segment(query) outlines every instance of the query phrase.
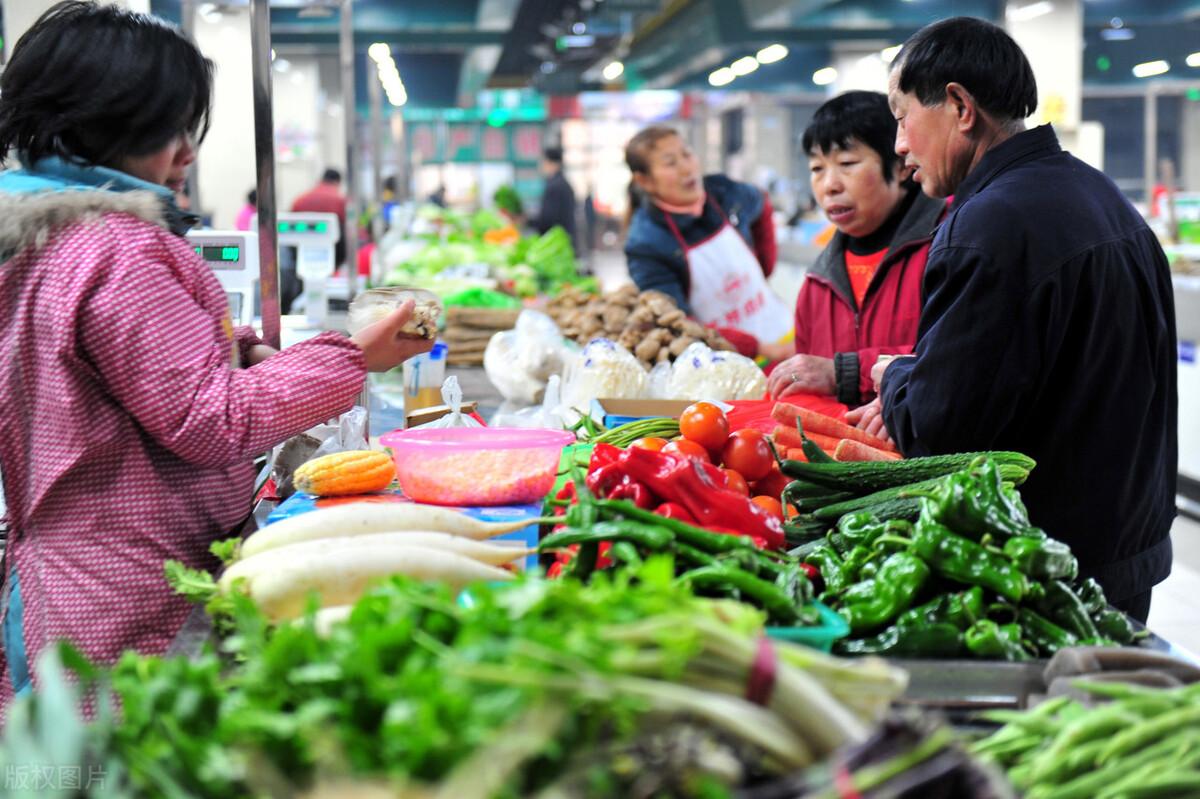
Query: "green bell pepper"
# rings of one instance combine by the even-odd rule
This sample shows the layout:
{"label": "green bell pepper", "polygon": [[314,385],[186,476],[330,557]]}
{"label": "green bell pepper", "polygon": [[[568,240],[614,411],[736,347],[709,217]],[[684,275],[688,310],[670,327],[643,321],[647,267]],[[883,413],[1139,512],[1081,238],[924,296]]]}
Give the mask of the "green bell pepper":
{"label": "green bell pepper", "polygon": [[1106,607],[1098,613],[1093,614],[1094,623],[1100,635],[1121,645],[1131,644],[1138,637],[1128,617],[1122,612],[1110,607]]}
{"label": "green bell pepper", "polygon": [[954,624],[940,623],[924,626],[915,626],[898,621],[876,635],[867,638],[846,640],[836,644],[835,652],[840,655],[868,655],[943,658],[953,657],[961,653],[963,646],[963,633]]}
{"label": "green bell pepper", "polygon": [[996,463],[989,458],[983,457],[975,461],[969,469],[949,475],[935,488],[921,495],[934,500],[927,508],[923,507],[922,514],[930,513],[932,519],[973,540],[979,541],[986,535],[1002,541],[1015,536],[1045,538],[1045,532],[1032,526],[1023,505],[1004,489],[1004,482]]}
{"label": "green bell pepper", "polygon": [[965,641],[967,648],[973,655],[988,659],[1002,659],[1008,661],[1023,661],[1031,658],[1022,645],[1020,628],[1017,624],[999,625],[989,619],[982,619],[971,626],[965,633]]}
{"label": "green bell pepper", "polygon": [[[994,553],[983,546],[956,534],[941,524],[934,521],[923,511],[913,539],[914,551],[938,573],[950,579],[969,585],[977,585],[990,590],[1018,604],[1034,591],[1028,578],[1010,561],[1002,555]],[[923,503],[931,503],[927,498]]]}
{"label": "green bell pepper", "polygon": [[825,586],[823,596],[835,596],[841,593],[846,587],[848,583],[845,564],[830,544],[823,541],[823,545],[815,548],[804,557],[803,562],[818,569]]}
{"label": "green bell pepper", "polygon": [[930,569],[921,558],[909,552],[898,552],[888,556],[879,567],[875,577],[852,585],[842,595],[839,610],[849,623],[852,631],[857,632],[874,629],[885,624],[910,607],[914,599],[930,576]]}
{"label": "green bell pepper", "polygon": [[883,534],[885,527],[874,514],[864,511],[845,515],[839,521],[835,531],[829,535],[829,540],[839,555],[845,556],[856,546],[871,547],[876,539]]}
{"label": "green bell pepper", "polygon": [[1034,608],[1047,618],[1083,640],[1101,638],[1100,633],[1079,596],[1062,580],[1053,580],[1046,583],[1044,596],[1036,600]]}
{"label": "green bell pepper", "polygon": [[1048,657],[1061,649],[1073,646],[1079,642],[1076,636],[1032,610],[1022,607],[1018,612],[1018,621],[1023,631],[1024,637],[1037,651],[1039,655]]}
{"label": "green bell pepper", "polygon": [[978,620],[985,617],[982,588],[977,585],[965,591],[941,595],[923,605],[906,611],[898,617],[896,624],[921,627],[941,624],[950,624],[960,630],[965,630]]}
{"label": "green bell pepper", "polygon": [[1078,562],[1067,545],[1054,539],[1019,536],[1008,539],[1003,545],[1003,553],[1015,562],[1018,568],[1027,575],[1037,580],[1050,580],[1054,579],[1073,580],[1078,576]]}

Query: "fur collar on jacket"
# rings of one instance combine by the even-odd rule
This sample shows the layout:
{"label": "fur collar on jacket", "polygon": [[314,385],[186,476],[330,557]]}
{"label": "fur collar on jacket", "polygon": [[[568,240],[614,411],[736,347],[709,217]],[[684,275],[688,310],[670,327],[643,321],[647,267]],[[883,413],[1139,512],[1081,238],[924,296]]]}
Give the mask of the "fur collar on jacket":
{"label": "fur collar on jacket", "polygon": [[166,211],[160,198],[151,192],[114,192],[82,189],[78,190],[13,194],[0,192],[0,258],[19,252],[31,246],[42,248],[55,230],[73,223],[99,220],[106,213],[126,213],[167,229]]}

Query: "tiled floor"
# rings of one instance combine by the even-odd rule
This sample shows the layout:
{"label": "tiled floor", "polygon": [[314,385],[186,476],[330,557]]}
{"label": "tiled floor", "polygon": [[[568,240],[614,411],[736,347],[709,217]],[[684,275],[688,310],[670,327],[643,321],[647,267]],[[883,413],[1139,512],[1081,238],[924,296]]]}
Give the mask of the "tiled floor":
{"label": "tiled floor", "polygon": [[1174,561],[1169,578],[1154,589],[1148,627],[1163,638],[1195,655],[1200,655],[1200,523],[1180,515],[1171,531],[1174,550]]}

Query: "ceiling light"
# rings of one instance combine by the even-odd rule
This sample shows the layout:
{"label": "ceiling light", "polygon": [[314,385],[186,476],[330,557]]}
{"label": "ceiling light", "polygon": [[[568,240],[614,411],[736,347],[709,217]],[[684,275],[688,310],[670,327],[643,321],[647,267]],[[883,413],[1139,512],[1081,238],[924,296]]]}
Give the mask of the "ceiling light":
{"label": "ceiling light", "polygon": [[1101,38],[1106,41],[1127,41],[1135,38],[1135,31],[1130,28],[1120,27],[1118,28],[1105,28],[1100,31]]}
{"label": "ceiling light", "polygon": [[777,62],[787,57],[789,52],[786,46],[779,44],[772,44],[760,50],[759,50],[755,57],[759,64],[768,64]]}
{"label": "ceiling light", "polygon": [[370,45],[367,52],[370,58],[378,63],[383,60],[390,57],[390,48],[388,44],[381,42],[377,42]]}
{"label": "ceiling light", "polygon": [[753,57],[747,56],[737,60],[729,67],[735,76],[744,76],[750,74],[759,68],[759,62]]}
{"label": "ceiling light", "polygon": [[710,74],[708,80],[710,84],[715,87],[721,87],[727,85],[733,81],[736,77],[733,71],[727,67],[721,67]]}
{"label": "ceiling light", "polygon": [[220,9],[216,3],[209,2],[200,4],[197,9],[198,15],[208,23],[213,24],[219,22],[222,18],[222,14]]}
{"label": "ceiling light", "polygon": [[556,65],[552,62],[548,61],[544,61],[540,66],[540,71],[544,74],[549,74],[553,73],[556,69]]}
{"label": "ceiling light", "polygon": [[1031,20],[1049,13],[1053,11],[1053,3],[1046,0],[1040,0],[1021,7],[1015,8],[1011,6],[1008,9],[1006,15],[1007,19],[1012,22],[1023,22]]}
{"label": "ceiling light", "polygon": [[1186,61],[1187,66],[1192,67],[1200,67],[1200,52],[1196,52],[1187,56]]}
{"label": "ceiling light", "polygon": [[837,70],[833,67],[826,67],[813,72],[812,79],[815,84],[823,86],[831,84],[837,80],[838,74]]}
{"label": "ceiling light", "polygon": [[586,24],[582,22],[575,22],[572,27],[572,33],[578,35],[584,34],[586,31]]}
{"label": "ceiling light", "polygon": [[1138,64],[1133,67],[1132,71],[1135,77],[1144,78],[1163,74],[1169,71],[1170,67],[1168,62],[1164,60],[1157,60]]}
{"label": "ceiling light", "polygon": [[880,57],[884,63],[891,64],[898,55],[904,45],[896,45],[884,49],[880,51]]}
{"label": "ceiling light", "polygon": [[277,72],[284,73],[289,72],[291,65],[289,61],[285,59],[278,59],[273,63],[273,67]]}
{"label": "ceiling light", "polygon": [[624,66],[622,62],[618,61],[613,61],[604,67],[602,74],[603,78],[607,81],[614,81],[622,75],[624,71]]}
{"label": "ceiling light", "polygon": [[276,51],[273,47],[271,50],[271,61],[275,61],[277,57]]}

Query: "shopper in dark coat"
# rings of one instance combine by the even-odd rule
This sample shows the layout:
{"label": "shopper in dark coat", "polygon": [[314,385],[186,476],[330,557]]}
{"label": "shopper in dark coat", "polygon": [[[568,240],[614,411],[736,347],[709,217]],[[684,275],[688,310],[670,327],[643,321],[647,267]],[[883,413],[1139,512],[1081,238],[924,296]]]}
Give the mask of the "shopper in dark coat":
{"label": "shopper in dark coat", "polygon": [[[897,152],[918,168],[915,177],[932,197],[954,195],[954,205],[934,239],[926,270],[926,295],[914,356],[891,361],[882,377],[882,420],[905,455],[996,449],[1025,451],[1039,464],[1021,490],[1033,521],[1072,547],[1085,575],[1098,578],[1113,603],[1143,621],[1149,612],[1150,589],[1169,574],[1172,556],[1169,534],[1175,512],[1177,457],[1176,336],[1169,265],[1155,236],[1108,177],[1061,150],[1051,126],[1022,130],[1037,101],[1033,75],[1021,49],[999,28],[976,19],[955,18],[930,25],[909,39],[892,69],[890,99],[899,121]],[[870,427],[872,410],[860,414]]]}
{"label": "shopper in dark coat", "polygon": [[563,227],[571,239],[573,246],[576,241],[576,198],[573,190],[563,174],[563,153],[560,147],[548,147],[543,153],[542,170],[546,180],[539,214],[532,222],[533,227],[542,235],[555,226]]}

